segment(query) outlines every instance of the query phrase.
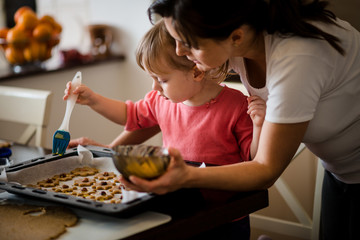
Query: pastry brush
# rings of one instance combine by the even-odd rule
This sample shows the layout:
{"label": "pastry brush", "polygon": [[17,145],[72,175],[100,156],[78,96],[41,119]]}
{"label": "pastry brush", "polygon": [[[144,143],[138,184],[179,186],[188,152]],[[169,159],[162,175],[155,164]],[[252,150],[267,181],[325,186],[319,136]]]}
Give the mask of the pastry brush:
{"label": "pastry brush", "polygon": [[[65,115],[62,123],[58,130],[54,133],[53,140],[53,145],[52,154],[55,155],[63,155],[65,152],[70,140],[69,125],[70,117],[74,107],[75,106],[78,95],[77,94],[73,94],[72,91],[69,94],[67,101]],[[71,85],[71,89],[75,90],[81,84],[82,78],[81,72],[77,72],[72,81]]]}

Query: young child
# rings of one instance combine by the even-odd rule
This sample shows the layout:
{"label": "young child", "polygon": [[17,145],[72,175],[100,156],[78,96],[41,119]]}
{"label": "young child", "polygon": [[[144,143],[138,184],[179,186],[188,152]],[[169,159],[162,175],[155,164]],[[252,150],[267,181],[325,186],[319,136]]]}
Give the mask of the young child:
{"label": "young child", "polygon": [[[134,103],[130,101],[126,102],[110,99],[95,93],[84,84],[73,91],[79,95],[77,103],[90,106],[94,110],[114,122],[125,126],[127,131],[159,125],[163,134],[163,144],[165,148],[171,146],[180,150],[186,160],[220,165],[250,160],[255,156],[259,136],[265,112],[265,104],[260,98],[253,96],[249,98],[249,108],[247,98],[241,92],[218,84],[218,79],[212,74],[199,71],[194,64],[185,57],[180,57],[175,54],[175,42],[167,32],[162,21],[152,28],[144,37],[137,50],[137,62],[153,79],[153,90],[146,95],[144,99]],[[66,100],[71,89],[71,82],[69,82],[65,91],[64,101]],[[253,123],[249,115],[253,118]]]}
{"label": "young child", "polygon": [[[143,99],[136,102],[129,101],[125,102],[104,97],[94,92],[86,86],[82,85],[73,90],[79,95],[77,103],[90,106],[94,110],[115,123],[125,125],[125,129],[129,131],[152,127],[158,125],[163,132],[163,147],[174,147],[178,149],[186,160],[215,165],[231,164],[251,160],[256,154],[260,133],[266,110],[265,102],[257,96],[248,98],[239,91],[219,84],[219,74],[212,72],[201,72],[193,62],[184,57],[177,56],[175,50],[176,46],[174,40],[167,32],[163,21],[159,21],[144,37],[138,47],[136,54],[137,63],[153,78],[152,90]],[[234,223],[246,226],[246,231],[239,231],[240,235],[245,233],[247,240],[249,235],[249,220],[248,217]],[[64,98],[67,99],[72,83],[68,82]]]}

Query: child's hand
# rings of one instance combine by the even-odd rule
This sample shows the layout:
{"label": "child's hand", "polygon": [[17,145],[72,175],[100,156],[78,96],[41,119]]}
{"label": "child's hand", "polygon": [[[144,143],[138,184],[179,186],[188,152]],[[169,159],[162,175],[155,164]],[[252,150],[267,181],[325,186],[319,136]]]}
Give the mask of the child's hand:
{"label": "child's hand", "polygon": [[67,148],[71,148],[76,147],[79,145],[85,146],[86,145],[91,145],[104,147],[109,148],[109,146],[107,145],[101,144],[87,137],[82,137],[75,139],[71,139],[69,143]]}
{"label": "child's hand", "polygon": [[254,125],[258,127],[261,127],[264,121],[266,112],[266,103],[261,97],[257,96],[251,96],[247,98],[248,102],[248,110],[247,112],[250,116],[252,120]]}
{"label": "child's hand", "polygon": [[71,81],[70,81],[66,84],[66,88],[64,92],[63,100],[67,100],[69,96],[71,91],[75,94],[78,94],[78,97],[76,103],[83,105],[93,105],[95,102],[95,95],[96,95],[90,88],[85,85],[82,84],[75,89],[72,89],[71,86]]}

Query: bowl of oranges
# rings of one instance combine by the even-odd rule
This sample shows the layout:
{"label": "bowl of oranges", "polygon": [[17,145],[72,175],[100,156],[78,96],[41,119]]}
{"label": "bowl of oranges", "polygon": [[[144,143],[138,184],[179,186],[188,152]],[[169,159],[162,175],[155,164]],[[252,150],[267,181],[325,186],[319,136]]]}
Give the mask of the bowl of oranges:
{"label": "bowl of oranges", "polygon": [[62,26],[50,15],[46,15],[39,17],[36,14],[30,7],[23,6],[16,11],[14,15],[15,26],[11,28],[4,27],[0,29],[0,46],[8,62],[12,65],[22,66],[23,65],[35,65],[51,58],[53,48],[60,43],[60,35],[62,31]]}

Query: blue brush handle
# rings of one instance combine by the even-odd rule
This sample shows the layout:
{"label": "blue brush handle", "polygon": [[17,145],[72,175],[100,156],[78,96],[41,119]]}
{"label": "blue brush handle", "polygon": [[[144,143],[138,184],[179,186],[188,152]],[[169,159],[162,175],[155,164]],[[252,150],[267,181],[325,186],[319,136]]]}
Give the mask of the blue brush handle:
{"label": "blue brush handle", "polygon": [[[67,100],[67,102],[65,114],[63,121],[59,129],[60,130],[61,130],[69,132],[69,125],[70,117],[77,100],[78,94],[73,94],[72,91],[71,91]],[[81,72],[77,72],[72,81],[71,88],[74,90],[79,86],[81,85],[82,77]]]}

